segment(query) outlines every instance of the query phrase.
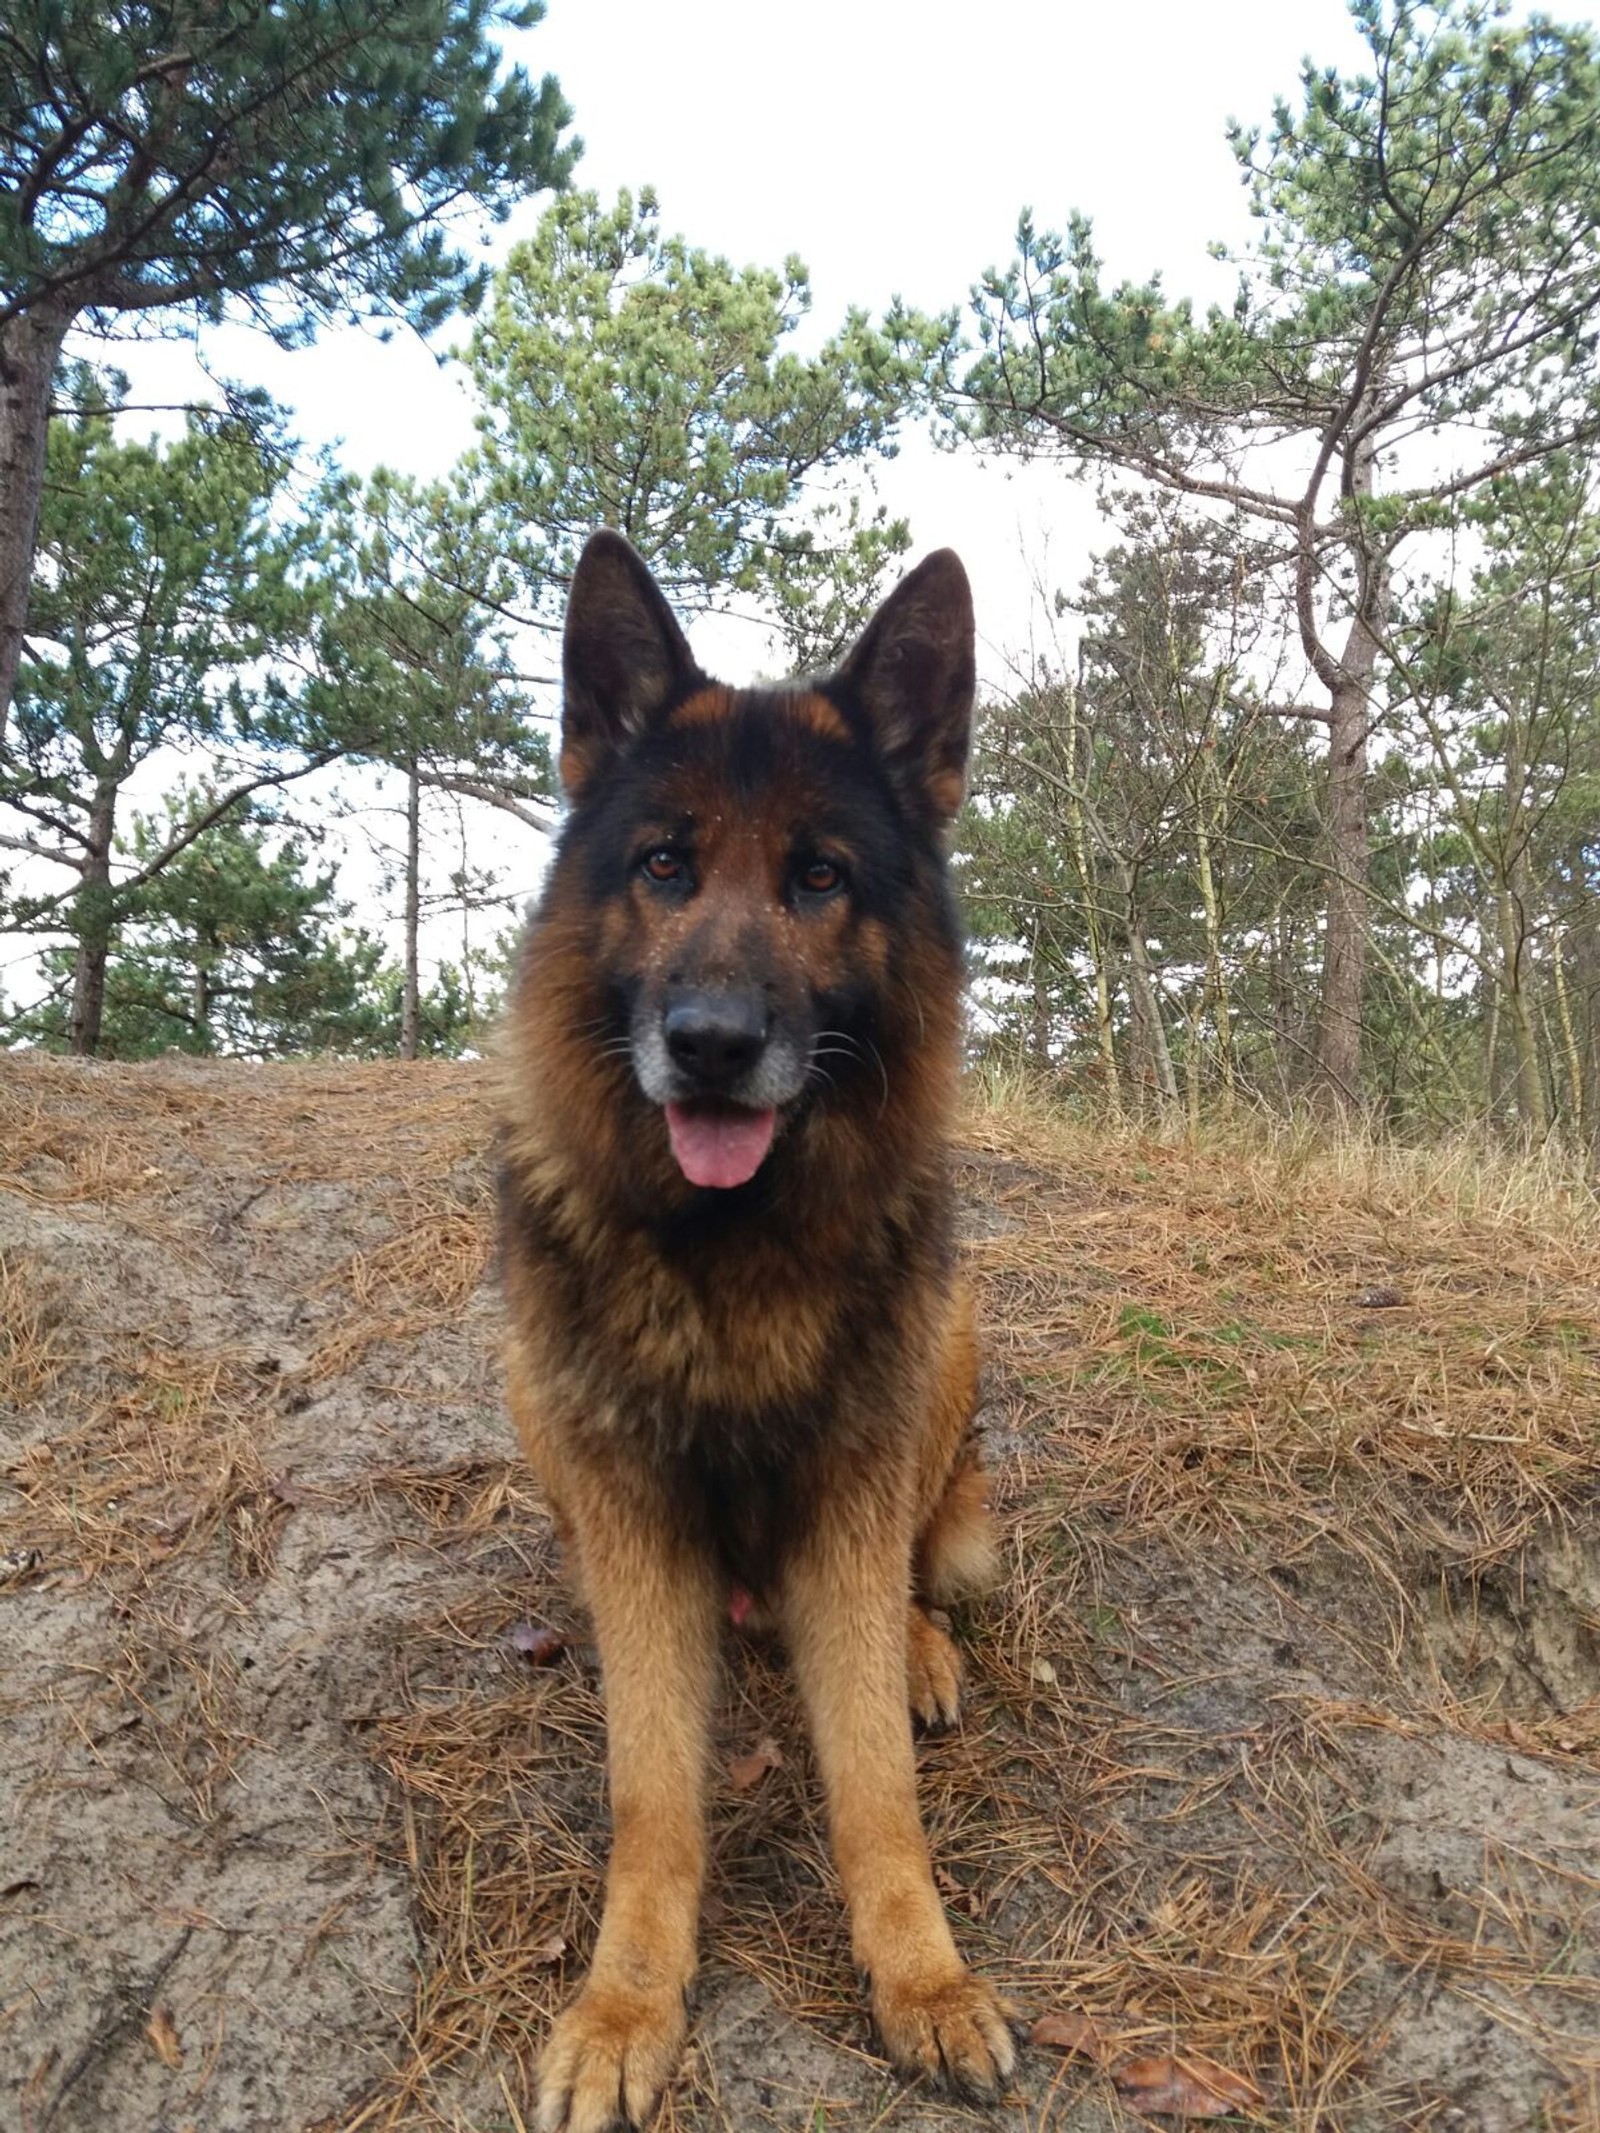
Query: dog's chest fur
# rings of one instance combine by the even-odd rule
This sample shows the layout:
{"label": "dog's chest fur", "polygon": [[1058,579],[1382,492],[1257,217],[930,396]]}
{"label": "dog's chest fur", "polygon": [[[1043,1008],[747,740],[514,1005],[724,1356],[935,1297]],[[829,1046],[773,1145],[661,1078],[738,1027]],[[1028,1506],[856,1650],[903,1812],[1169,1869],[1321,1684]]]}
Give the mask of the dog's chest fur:
{"label": "dog's chest fur", "polygon": [[552,1425],[590,1456],[634,1466],[670,1492],[680,1519],[700,1531],[738,1581],[759,1592],[806,1524],[824,1472],[837,1474],[842,1462],[891,1482],[909,1416],[917,1410],[930,1304],[942,1294],[950,1265],[948,1193],[941,1174],[918,1179],[869,1215],[813,1209],[800,1179],[743,1209],[722,1206],[711,1223],[606,1220],[578,1193],[539,1189],[507,1167],[501,1177],[502,1250],[513,1316],[540,1342],[539,1374],[553,1399]]}

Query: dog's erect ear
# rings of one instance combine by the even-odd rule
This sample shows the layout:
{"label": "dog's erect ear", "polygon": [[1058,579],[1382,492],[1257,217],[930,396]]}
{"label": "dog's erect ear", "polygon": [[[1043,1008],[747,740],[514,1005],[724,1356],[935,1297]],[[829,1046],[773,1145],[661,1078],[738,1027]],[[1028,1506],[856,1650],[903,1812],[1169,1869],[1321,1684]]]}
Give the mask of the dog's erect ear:
{"label": "dog's erect ear", "polygon": [[620,534],[604,529],[591,535],[578,562],[570,591],[563,641],[563,715],[559,774],[568,797],[576,798],[611,757],[668,706],[704,682],[680,626],[642,558]]}
{"label": "dog's erect ear", "polygon": [[974,614],[968,577],[955,552],[945,548],[927,557],[889,596],[828,686],[860,704],[892,773],[912,804],[939,822],[948,822],[959,808],[963,792],[975,688]]}

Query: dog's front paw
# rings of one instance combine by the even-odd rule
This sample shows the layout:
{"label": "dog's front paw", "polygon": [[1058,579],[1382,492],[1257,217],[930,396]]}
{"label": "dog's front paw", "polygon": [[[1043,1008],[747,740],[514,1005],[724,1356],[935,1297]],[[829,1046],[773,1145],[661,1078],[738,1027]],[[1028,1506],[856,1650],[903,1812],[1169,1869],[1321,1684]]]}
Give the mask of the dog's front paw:
{"label": "dog's front paw", "polygon": [[606,2133],[617,2126],[643,2127],[676,2065],[686,2027],[682,1994],[674,1991],[641,1992],[590,1982],[555,2024],[539,2062],[537,2133]]}
{"label": "dog's front paw", "polygon": [[963,1969],[931,1978],[874,1979],[873,2011],[881,2040],[890,2058],[905,2073],[928,2072],[941,2076],[958,2093],[976,2101],[994,2101],[1015,2066],[1016,2050],[1004,2001],[987,1981]]}

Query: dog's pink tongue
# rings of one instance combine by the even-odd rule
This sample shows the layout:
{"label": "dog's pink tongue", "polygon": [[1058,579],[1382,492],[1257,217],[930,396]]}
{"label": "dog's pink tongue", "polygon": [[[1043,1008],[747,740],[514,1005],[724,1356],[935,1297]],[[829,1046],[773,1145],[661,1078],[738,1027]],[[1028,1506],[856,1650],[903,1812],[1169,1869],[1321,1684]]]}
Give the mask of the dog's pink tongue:
{"label": "dog's pink tongue", "polygon": [[775,1129],[775,1111],[669,1103],[665,1107],[672,1148],[683,1174],[693,1185],[726,1189],[742,1185],[755,1175],[770,1147]]}

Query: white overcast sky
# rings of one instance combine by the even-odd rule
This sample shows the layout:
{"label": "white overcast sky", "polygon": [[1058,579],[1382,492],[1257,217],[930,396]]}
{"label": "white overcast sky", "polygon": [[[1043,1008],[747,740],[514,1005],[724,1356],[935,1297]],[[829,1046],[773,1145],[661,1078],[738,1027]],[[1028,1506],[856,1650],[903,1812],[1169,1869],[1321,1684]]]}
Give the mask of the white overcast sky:
{"label": "white overcast sky", "polygon": [[[1266,122],[1277,93],[1297,100],[1301,58],[1351,68],[1361,53],[1341,0],[1231,0],[1231,5],[1129,0],[1118,6],[986,0],[958,8],[882,0],[811,0],[803,9],[721,0],[550,0],[545,22],[507,47],[531,71],[557,74],[586,147],[574,181],[609,198],[621,186],[658,188],[664,226],[740,264],[774,265],[796,252],[811,270],[816,329],[828,332],[851,303],[877,311],[895,294],[929,309],[959,301],[985,267],[1006,261],[1020,208],[1058,228],[1073,208],[1088,212],[1113,275],[1162,271],[1169,290],[1206,299],[1231,295],[1233,273],[1206,256],[1210,240],[1248,241],[1245,191],[1223,133],[1228,117]],[[953,544],[973,573],[987,673],[996,680],[1030,631],[1029,578],[1074,587],[1105,530],[1086,494],[1058,469],[1014,470],[936,454],[915,436],[879,481],[881,498],[910,519],[917,552]],[[257,333],[240,329],[208,335],[208,359],[225,374],[266,386],[294,411],[307,444],[335,444],[347,465],[441,472],[472,438],[470,406],[460,377],[409,333],[326,332],[317,347],[284,355]],[[177,399],[191,389],[181,351],[168,343],[122,352],[140,398]],[[766,647],[714,626],[706,663],[754,669]],[[493,257],[538,218],[537,201],[487,235]]]}

